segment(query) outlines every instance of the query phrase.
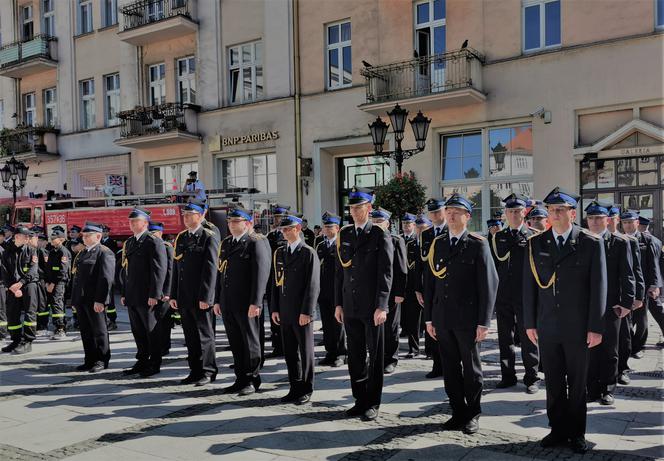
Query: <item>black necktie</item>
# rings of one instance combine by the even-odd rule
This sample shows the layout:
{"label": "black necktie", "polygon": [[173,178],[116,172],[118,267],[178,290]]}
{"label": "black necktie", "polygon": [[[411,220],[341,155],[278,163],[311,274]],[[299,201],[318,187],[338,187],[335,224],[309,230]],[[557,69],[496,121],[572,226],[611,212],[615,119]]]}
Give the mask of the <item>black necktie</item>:
{"label": "black necktie", "polygon": [[451,249],[455,249],[453,248],[455,247],[458,240],[457,237],[452,237],[451,242]]}
{"label": "black necktie", "polygon": [[564,237],[561,235],[560,234],[557,238],[558,244],[558,249],[562,251],[565,241]]}
{"label": "black necktie", "polygon": [[511,232],[512,232],[512,236],[516,238],[518,231],[518,229],[512,229]]}
{"label": "black necktie", "polygon": [[358,228],[360,227],[356,228],[356,235],[359,239],[360,234],[361,236],[362,228]]}
{"label": "black necktie", "polygon": [[435,237],[438,237],[441,233],[441,229],[437,227],[435,230]]}

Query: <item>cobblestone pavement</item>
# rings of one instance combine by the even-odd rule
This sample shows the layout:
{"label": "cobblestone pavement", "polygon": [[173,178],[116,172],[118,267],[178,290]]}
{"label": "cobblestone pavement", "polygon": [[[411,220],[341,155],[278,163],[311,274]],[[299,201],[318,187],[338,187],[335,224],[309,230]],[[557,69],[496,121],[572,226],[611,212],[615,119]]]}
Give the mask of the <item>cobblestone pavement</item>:
{"label": "cobblestone pavement", "polygon": [[[316,390],[309,406],[282,405],[278,399],[288,391],[286,369],[282,359],[267,360],[262,375],[264,383],[259,393],[244,398],[219,392],[233,380],[223,325],[218,324],[218,381],[205,389],[179,385],[177,381],[188,373],[181,329],[173,330],[174,346],[162,367],[162,373],[149,379],[126,378],[120,370],[133,364],[135,350],[124,312],[120,316],[120,328],[111,334],[113,356],[110,369],[95,375],[75,372],[74,367],[82,362],[81,343],[75,331],[67,341],[57,342],[40,337],[33,346],[33,352],[24,356],[0,355],[0,460],[65,459],[124,460],[196,460],[212,457],[257,461],[294,459],[313,460],[519,460],[534,459],[643,460],[664,457],[664,353],[653,345],[662,339],[657,325],[652,325],[646,357],[630,361],[632,384],[618,389],[614,406],[589,405],[587,438],[595,448],[582,457],[573,454],[568,448],[542,449],[537,441],[547,433],[544,391],[528,396],[522,384],[507,390],[494,389],[499,376],[496,330],[482,346],[485,383],[480,432],[473,436],[439,430],[450,414],[442,379],[428,380],[424,378],[432,363],[423,359],[400,360],[396,373],[386,377],[380,416],[374,423],[344,417],[343,411],[352,404],[347,368],[317,368]],[[323,355],[322,347],[316,347],[317,355]]]}

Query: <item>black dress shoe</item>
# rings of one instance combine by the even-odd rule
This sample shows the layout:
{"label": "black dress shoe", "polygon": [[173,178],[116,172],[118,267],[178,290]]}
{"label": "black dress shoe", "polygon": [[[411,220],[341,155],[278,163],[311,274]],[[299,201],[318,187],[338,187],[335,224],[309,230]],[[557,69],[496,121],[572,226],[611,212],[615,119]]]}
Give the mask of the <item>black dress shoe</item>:
{"label": "black dress shoe", "polygon": [[384,374],[390,374],[394,373],[395,369],[396,368],[394,364],[388,364],[388,365],[384,367]]}
{"label": "black dress shoe", "polygon": [[631,381],[631,379],[627,373],[625,372],[624,372],[620,374],[617,379],[617,382],[622,385],[629,385]]}
{"label": "black dress shoe", "polygon": [[310,402],[311,397],[311,393],[308,393],[297,398],[296,403],[298,405],[303,405],[309,402]]}
{"label": "black dress shoe", "polygon": [[96,373],[101,371],[105,369],[104,363],[100,361],[96,362],[95,362],[88,371],[90,373]]}
{"label": "black dress shoe", "polygon": [[3,352],[12,352],[19,344],[19,342],[11,342],[11,343],[5,346],[0,350]]}
{"label": "black dress shoe", "polygon": [[153,367],[149,367],[139,372],[139,374],[142,378],[146,378],[157,374],[160,373],[160,369],[158,368]]}
{"label": "black dress shoe", "polygon": [[84,363],[76,367],[76,370],[79,371],[88,371],[92,368],[93,364]]}
{"label": "black dress shoe", "polygon": [[566,443],[567,439],[564,435],[559,434],[552,431],[540,441],[540,446],[544,448],[549,448],[560,445]]}
{"label": "black dress shoe", "polygon": [[466,422],[462,429],[463,433],[469,435],[471,435],[477,433],[479,429],[479,416],[476,416],[472,418],[467,422]]}
{"label": "black dress shoe", "polygon": [[362,419],[366,421],[375,421],[378,415],[378,409],[371,407],[364,411],[363,417]]}
{"label": "black dress shoe", "polygon": [[12,354],[19,355],[28,353],[32,351],[32,349],[31,342],[21,342],[12,352]]}
{"label": "black dress shoe", "polygon": [[179,384],[183,385],[196,383],[196,382],[200,380],[200,376],[194,375],[195,374],[190,374],[185,378],[179,381]]}
{"label": "black dress shoe", "polygon": [[503,379],[497,383],[496,386],[497,389],[502,389],[512,387],[516,385],[518,381],[514,380],[505,380]]}
{"label": "black dress shoe", "polygon": [[454,415],[444,423],[442,425],[443,430],[460,430],[464,427],[465,423],[462,419]]}
{"label": "black dress shoe", "polygon": [[600,404],[603,405],[612,405],[615,403],[615,399],[612,393],[611,392],[607,392],[603,394],[602,394],[600,398]]}
{"label": "black dress shoe", "polygon": [[290,390],[286,395],[280,398],[280,402],[283,403],[291,403],[295,402],[298,398],[296,394],[293,390]]}
{"label": "black dress shoe", "polygon": [[353,407],[345,411],[345,415],[348,417],[355,417],[360,416],[364,414],[366,410],[363,407],[356,403]]}
{"label": "black dress shoe", "polygon": [[203,375],[199,380],[195,382],[195,386],[198,387],[202,387],[211,383],[215,381],[216,379],[216,375]]}
{"label": "black dress shoe", "polygon": [[592,393],[588,392],[586,396],[586,403],[589,403],[596,402],[600,397],[599,393],[595,392]]}
{"label": "black dress shoe", "polygon": [[444,376],[443,375],[442,371],[440,371],[432,370],[432,371],[426,374],[425,377],[427,379],[432,379],[440,377]]}
{"label": "black dress shoe", "polygon": [[535,382],[528,385],[527,385],[526,389],[526,393],[529,394],[534,394],[538,392],[539,390],[539,383],[537,382]]}
{"label": "black dress shoe", "polygon": [[585,454],[589,448],[587,442],[583,436],[579,437],[575,437],[570,440],[570,446],[573,452],[579,454]]}
{"label": "black dress shoe", "polygon": [[138,362],[131,367],[131,368],[122,370],[122,373],[127,376],[141,373],[142,371],[147,369],[148,367],[147,365],[143,363]]}
{"label": "black dress shoe", "polygon": [[252,384],[250,384],[240,389],[238,393],[239,396],[247,396],[255,393],[256,390]]}
{"label": "black dress shoe", "polygon": [[236,382],[232,385],[227,387],[222,390],[222,394],[233,394],[238,392],[244,387],[241,383],[237,382]]}

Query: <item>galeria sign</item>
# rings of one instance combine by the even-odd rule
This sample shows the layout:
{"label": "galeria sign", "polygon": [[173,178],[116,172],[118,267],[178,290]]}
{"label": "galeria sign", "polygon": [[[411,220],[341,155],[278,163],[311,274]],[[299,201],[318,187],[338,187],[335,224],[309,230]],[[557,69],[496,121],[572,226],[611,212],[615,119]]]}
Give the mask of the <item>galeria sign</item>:
{"label": "galeria sign", "polygon": [[279,131],[265,131],[263,132],[248,134],[243,136],[239,136],[221,137],[221,142],[222,146],[230,146],[238,144],[253,143],[271,140],[279,139]]}

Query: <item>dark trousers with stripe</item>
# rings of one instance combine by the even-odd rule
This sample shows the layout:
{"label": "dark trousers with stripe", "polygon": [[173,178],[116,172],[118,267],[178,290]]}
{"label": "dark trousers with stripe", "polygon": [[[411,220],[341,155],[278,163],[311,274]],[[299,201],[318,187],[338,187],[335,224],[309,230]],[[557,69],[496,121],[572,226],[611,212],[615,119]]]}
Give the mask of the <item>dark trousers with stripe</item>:
{"label": "dark trousers with stripe", "polygon": [[[373,317],[363,318],[357,318],[344,316],[344,325],[346,329],[348,354],[347,358],[353,396],[358,406],[365,409],[372,408],[377,409],[381,402],[384,376],[384,324],[374,326]],[[367,351],[369,356],[367,361]]]}
{"label": "dark trousers with stripe", "polygon": [[52,321],[56,329],[65,329],[65,319],[64,296],[66,286],[66,282],[55,283],[52,292],[47,292],[47,306],[50,310]]}
{"label": "dark trousers with stripe", "polygon": [[0,335],[4,335],[7,334],[7,313],[6,304],[7,290],[6,286],[2,283],[0,283]]}
{"label": "dark trousers with stripe", "polygon": [[37,305],[37,330],[44,330],[48,329],[49,319],[50,315],[50,311],[47,298],[47,293],[44,280],[39,280],[37,283],[37,294],[38,298]]}
{"label": "dark trousers with stripe", "polygon": [[29,342],[35,341],[37,324],[36,318],[38,303],[38,290],[37,283],[32,282],[25,285],[21,288],[22,296],[18,298],[9,290],[7,292],[7,327],[13,342],[18,343],[22,341]]}

